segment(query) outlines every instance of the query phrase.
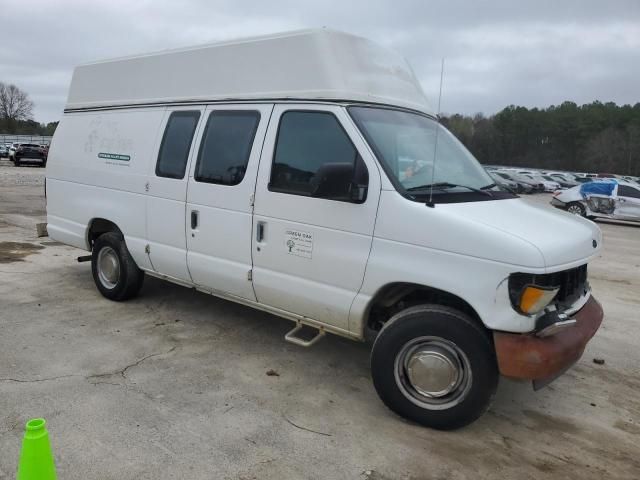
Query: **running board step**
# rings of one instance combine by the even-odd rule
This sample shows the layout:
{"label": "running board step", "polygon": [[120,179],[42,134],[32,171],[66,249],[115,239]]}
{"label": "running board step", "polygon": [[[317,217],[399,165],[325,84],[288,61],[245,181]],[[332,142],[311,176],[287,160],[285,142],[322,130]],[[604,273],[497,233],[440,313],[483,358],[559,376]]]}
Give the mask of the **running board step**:
{"label": "running board step", "polygon": [[312,328],[317,330],[317,334],[313,338],[306,340],[295,335],[306,326],[300,322],[295,322],[297,323],[295,327],[284,336],[285,340],[296,345],[304,347],[310,347],[317,343],[320,339],[324,337],[326,332],[322,328],[312,327],[307,325],[307,327]]}

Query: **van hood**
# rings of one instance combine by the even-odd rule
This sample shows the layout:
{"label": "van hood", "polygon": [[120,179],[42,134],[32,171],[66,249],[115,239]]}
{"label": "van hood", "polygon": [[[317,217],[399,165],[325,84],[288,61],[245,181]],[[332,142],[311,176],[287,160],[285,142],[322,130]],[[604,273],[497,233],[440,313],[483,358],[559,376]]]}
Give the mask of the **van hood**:
{"label": "van hood", "polygon": [[587,260],[599,251],[602,241],[601,231],[595,223],[581,217],[548,207],[532,205],[518,198],[510,199],[439,205],[435,208],[442,208],[462,219],[500,231],[507,235],[516,237],[536,248],[542,257],[546,268],[552,270],[556,267]]}

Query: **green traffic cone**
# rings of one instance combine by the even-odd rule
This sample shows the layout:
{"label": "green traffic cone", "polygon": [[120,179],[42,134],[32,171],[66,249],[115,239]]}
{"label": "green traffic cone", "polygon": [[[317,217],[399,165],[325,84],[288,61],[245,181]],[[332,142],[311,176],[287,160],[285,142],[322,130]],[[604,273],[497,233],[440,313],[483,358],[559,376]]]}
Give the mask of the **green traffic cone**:
{"label": "green traffic cone", "polygon": [[50,447],[47,428],[46,430],[46,420],[41,418],[28,420],[26,424],[18,468],[17,476],[17,480],[56,480],[56,475],[53,457]]}

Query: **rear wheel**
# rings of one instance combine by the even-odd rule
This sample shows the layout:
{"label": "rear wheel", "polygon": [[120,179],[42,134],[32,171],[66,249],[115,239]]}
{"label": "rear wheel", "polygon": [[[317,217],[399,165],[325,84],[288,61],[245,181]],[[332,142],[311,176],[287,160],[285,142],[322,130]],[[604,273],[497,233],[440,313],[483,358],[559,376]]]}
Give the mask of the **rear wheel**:
{"label": "rear wheel", "polygon": [[572,202],[567,205],[567,212],[571,213],[575,215],[584,216],[582,217],[586,216],[586,210],[584,206],[580,203],[578,202]]}
{"label": "rear wheel", "polygon": [[408,419],[431,428],[447,430],[463,427],[480,417],[488,408],[496,390],[499,376],[491,337],[487,331],[466,315],[452,308],[435,305],[419,305],[402,311],[387,322],[376,339],[372,350],[371,367],[374,385],[381,399],[391,410]]}
{"label": "rear wheel", "polygon": [[102,235],[95,241],[92,254],[92,274],[97,287],[101,294],[110,300],[123,301],[135,297],[142,286],[144,278],[144,272],[139,269],[128,250],[121,234],[114,232],[109,232]]}

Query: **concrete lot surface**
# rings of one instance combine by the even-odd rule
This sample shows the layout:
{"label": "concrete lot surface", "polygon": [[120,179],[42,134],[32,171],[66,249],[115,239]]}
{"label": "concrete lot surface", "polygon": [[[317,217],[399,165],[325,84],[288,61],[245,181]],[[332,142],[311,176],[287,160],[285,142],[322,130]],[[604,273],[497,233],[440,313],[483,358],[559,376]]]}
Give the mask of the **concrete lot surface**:
{"label": "concrete lot surface", "polygon": [[[556,382],[535,394],[529,385],[502,380],[493,406],[485,416],[466,429],[445,434],[407,423],[387,410],[376,395],[369,376],[369,347],[330,335],[311,350],[288,344],[282,339],[292,324],[269,315],[148,277],[139,298],[126,303],[113,303],[100,296],[93,283],[89,264],[74,261],[83,252],[35,236],[35,223],[44,218],[43,168],[13,167],[5,160],[0,161],[0,479],[14,479],[25,420],[39,416],[46,417],[60,479],[386,479],[396,479],[577,478],[640,478],[640,320],[640,227],[600,223],[605,239],[603,254],[590,265],[590,282],[606,313],[605,322],[578,364]],[[523,199],[548,207],[548,194]],[[593,363],[595,357],[605,359],[604,366]]]}

